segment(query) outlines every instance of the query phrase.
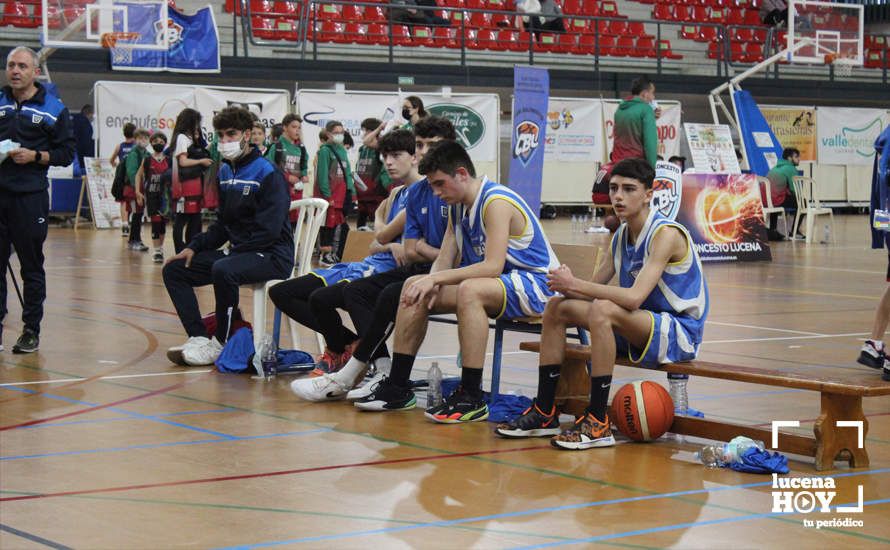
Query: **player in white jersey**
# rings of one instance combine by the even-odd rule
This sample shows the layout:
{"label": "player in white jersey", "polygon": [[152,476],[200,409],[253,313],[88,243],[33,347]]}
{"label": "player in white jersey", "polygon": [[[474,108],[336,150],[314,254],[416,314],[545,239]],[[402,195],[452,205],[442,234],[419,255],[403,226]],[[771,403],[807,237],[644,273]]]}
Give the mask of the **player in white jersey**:
{"label": "player in white jersey", "polygon": [[448,423],[479,421],[488,418],[488,409],[482,398],[481,382],[490,318],[511,318],[541,315],[552,292],[547,286],[547,272],[559,265],[537,219],[521,197],[507,188],[476,176],[475,169],[465,149],[456,142],[442,142],[425,155],[418,170],[426,176],[434,193],[449,205],[449,224],[438,256],[429,274],[413,277],[407,281],[401,295],[401,306],[396,317],[394,351],[389,379],[379,384],[373,393],[355,403],[359,409],[379,411],[408,409],[414,407],[415,399],[408,380],[416,354],[426,334],[428,316],[432,313],[456,312],[462,362],[461,384],[441,405],[427,409],[426,416],[435,422]]}
{"label": "player in white jersey", "polygon": [[[562,449],[585,449],[614,445],[606,409],[617,352],[626,353],[631,361],[654,367],[667,363],[693,360],[698,352],[709,302],[708,292],[699,257],[685,228],[650,208],[654,171],[644,159],[626,159],[613,167],[609,187],[610,199],[622,223],[611,242],[613,261],[595,274],[595,283],[577,279],[565,265],[551,272],[549,282],[550,289],[563,295],[550,300],[545,311],[542,333],[538,394],[531,407],[515,420],[498,426],[495,432],[505,437],[553,436],[552,445]],[[586,326],[590,331],[591,367],[590,405],[569,430],[560,432],[554,400],[565,348],[567,326]],[[606,284],[617,274],[618,286]]]}

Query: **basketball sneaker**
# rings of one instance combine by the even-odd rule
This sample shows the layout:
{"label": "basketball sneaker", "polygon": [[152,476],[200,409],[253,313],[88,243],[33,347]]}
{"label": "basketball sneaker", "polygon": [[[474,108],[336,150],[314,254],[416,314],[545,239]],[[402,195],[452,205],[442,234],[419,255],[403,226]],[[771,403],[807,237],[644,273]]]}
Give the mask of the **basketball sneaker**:
{"label": "basketball sneaker", "polygon": [[416,404],[416,398],[414,394],[410,389],[397,386],[385,379],[377,384],[373,392],[369,395],[354,402],[354,406],[360,410],[371,411],[386,411],[405,410],[414,408]]}
{"label": "basketball sneaker", "polygon": [[545,414],[538,406],[535,400],[529,408],[528,408],[518,417],[507,423],[502,423],[498,425],[495,431],[499,435],[510,438],[521,438],[530,437],[553,436],[560,433],[559,422],[556,412],[555,406],[552,407],[549,414]]}
{"label": "basketball sneaker", "polygon": [[387,377],[391,368],[391,360],[387,357],[381,357],[373,362],[373,366],[376,371],[374,375],[361,386],[352,390],[347,394],[346,399],[350,401],[354,401],[368,396],[374,391],[379,383]]}
{"label": "basketball sneaker", "polygon": [[890,360],[889,360],[885,358],[884,361],[883,365],[882,380],[886,381],[890,381]]}
{"label": "basketball sneaker", "polygon": [[203,342],[184,347],[182,351],[182,355],[185,363],[189,366],[204,366],[214,364],[223,349],[223,345],[214,337],[212,337]]}
{"label": "basketball sneaker", "polygon": [[336,372],[343,368],[351,357],[353,351],[357,345],[357,342],[346,346],[343,353],[336,353],[325,347],[324,352],[317,358],[315,367],[310,374],[311,377],[315,377]]}
{"label": "basketball sneaker", "polygon": [[607,414],[604,422],[600,422],[591,413],[586,413],[577,419],[572,427],[555,436],[551,440],[551,445],[557,449],[583,450],[592,448],[613,446],[615,441],[610,428],[609,420]]}
{"label": "basketball sneaker", "polygon": [[155,249],[155,250],[152,257],[154,263],[163,263],[164,259],[164,257],[163,252],[159,249]]}
{"label": "basketball sneaker", "polygon": [[879,350],[873,340],[866,340],[861,349],[857,362],[868,367],[876,369],[880,369],[885,366],[885,357],[883,347]]}
{"label": "basketball sneaker", "polygon": [[168,359],[173,363],[180,366],[189,366],[183,357],[183,350],[187,347],[202,345],[205,345],[209,339],[202,336],[196,336],[194,337],[189,337],[187,341],[182,345],[168,348],[166,355]]}
{"label": "basketball sneaker", "polygon": [[129,225],[127,224],[122,224],[121,227],[122,237],[126,238],[129,237]]}
{"label": "basketball sneaker", "polygon": [[312,402],[318,402],[343,399],[354,385],[339,380],[338,376],[339,372],[334,374],[323,374],[317,377],[297,379],[290,384],[291,390],[296,396],[304,400]]}
{"label": "basketball sneaker", "polygon": [[439,405],[428,408],[425,413],[426,417],[434,422],[447,424],[482,421],[487,419],[489,414],[488,408],[482,397],[473,397],[460,386]]}
{"label": "basketball sneaker", "polygon": [[24,354],[36,352],[39,348],[39,338],[38,334],[29,328],[25,328],[20,336],[12,348],[12,352],[15,354]]}

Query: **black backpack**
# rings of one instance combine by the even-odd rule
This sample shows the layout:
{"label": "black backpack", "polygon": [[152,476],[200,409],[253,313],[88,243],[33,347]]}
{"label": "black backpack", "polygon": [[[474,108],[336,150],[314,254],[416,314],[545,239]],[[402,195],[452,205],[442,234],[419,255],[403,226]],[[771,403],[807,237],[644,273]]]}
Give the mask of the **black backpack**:
{"label": "black backpack", "polygon": [[118,162],[115,172],[113,183],[111,189],[111,193],[114,199],[118,201],[123,200],[123,195],[124,187],[128,184],[128,180],[125,159]]}

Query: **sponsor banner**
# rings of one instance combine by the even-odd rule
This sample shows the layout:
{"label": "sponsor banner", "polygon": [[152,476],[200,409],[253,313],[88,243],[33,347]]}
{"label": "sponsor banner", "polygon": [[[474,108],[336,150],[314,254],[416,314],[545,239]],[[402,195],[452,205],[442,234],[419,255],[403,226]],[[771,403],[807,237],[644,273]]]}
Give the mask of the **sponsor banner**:
{"label": "sponsor banner", "polygon": [[103,158],[109,158],[115,147],[123,140],[122,129],[125,123],[131,122],[139,128],[163,132],[170,139],[178,114],[185,108],[194,108],[202,112],[203,133],[208,137],[212,129],[212,117],[220,108],[233,104],[243,105],[257,114],[264,123],[279,122],[288,111],[290,94],[284,90],[244,90],[232,88],[208,88],[197,86],[157,84],[133,82],[100,81],[94,85],[94,94],[96,107],[97,145],[98,155]]}
{"label": "sponsor banner", "polygon": [[[670,101],[659,101],[658,104],[662,111],[661,115],[656,121],[659,142],[658,147],[658,154],[667,161],[670,157],[680,155],[681,144],[680,137],[682,106],[680,102]],[[605,132],[605,140],[606,148],[603,162],[608,162],[613,146],[614,136],[613,132],[614,116],[621,102],[617,100],[604,100],[603,105]]]}
{"label": "sponsor banner", "polygon": [[[168,45],[167,51],[114,48],[110,51],[112,70],[195,73],[220,73],[219,39],[212,8],[208,6],[198,10],[194,15],[187,15],[174,9],[168,9],[168,21],[167,25]],[[157,4],[126,4],[127,14],[127,28],[142,34],[138,42],[157,44],[156,36],[162,31],[157,11]]]}
{"label": "sponsor banner", "polygon": [[481,95],[453,96],[447,99],[437,95],[418,94],[424,104],[425,108],[430,114],[443,117],[451,121],[455,128],[459,142],[466,148],[474,161],[495,162],[498,157],[498,137],[499,103],[495,95]]}
{"label": "sponsor banner", "polygon": [[120,226],[120,207],[111,194],[115,171],[107,158],[98,158],[86,157],[84,163],[86,172],[89,200],[94,226],[98,229],[105,229]]}
{"label": "sponsor banner", "polygon": [[725,125],[685,123],[684,128],[689,147],[692,157],[694,168],[697,173],[721,173],[740,174],[741,170],[737,159],[729,126]]}
{"label": "sponsor banner", "polygon": [[760,109],[763,115],[780,145],[782,149],[791,147],[796,148],[801,152],[801,161],[810,161],[815,162],[817,158],[816,135],[816,108],[809,106],[761,106]]}
{"label": "sponsor banner", "polygon": [[550,161],[556,160],[567,162],[589,163],[600,162],[604,156],[603,138],[601,129],[603,124],[602,101],[587,99],[561,99],[549,98],[545,147],[545,160]]}
{"label": "sponsor banner", "polygon": [[534,213],[539,212],[543,171],[544,147],[547,130],[547,118],[549,91],[549,72],[545,69],[517,65],[514,69],[514,97],[512,126],[511,157],[509,176],[510,187],[523,197]]}
{"label": "sponsor banner", "polygon": [[679,166],[663,161],[656,162],[656,175],[653,184],[653,194],[650,207],[656,209],[664,216],[672,220],[676,218],[680,208],[682,197],[682,172]]}
{"label": "sponsor banner", "polygon": [[684,174],[682,180],[682,201],[676,220],[683,224],[691,234],[695,247],[703,261],[747,261],[772,260],[763,218],[761,198],[756,176],[749,174]]}
{"label": "sponsor banner", "polygon": [[886,110],[854,108],[820,107],[817,111],[817,123],[818,159],[820,164],[849,165],[872,165],[875,153],[874,144],[878,136],[890,123],[890,114]]}

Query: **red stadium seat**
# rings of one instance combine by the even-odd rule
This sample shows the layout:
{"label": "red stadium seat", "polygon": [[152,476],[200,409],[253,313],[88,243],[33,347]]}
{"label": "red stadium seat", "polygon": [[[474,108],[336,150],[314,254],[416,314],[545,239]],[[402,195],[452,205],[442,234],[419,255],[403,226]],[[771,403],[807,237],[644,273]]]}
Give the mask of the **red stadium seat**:
{"label": "red stadium seat", "polygon": [[267,40],[273,40],[277,39],[275,20],[270,18],[259,16],[251,16],[251,33],[257,38]]}
{"label": "red stadium seat", "polygon": [[746,12],[739,8],[732,8],[734,9],[725,10],[729,12],[728,13],[725,20],[725,24],[730,25],[750,25],[746,21]]}
{"label": "red stadium seat", "polygon": [[750,63],[755,63],[763,61],[763,45],[755,43],[747,43],[744,49],[744,55],[743,62]]}
{"label": "red stadium seat", "polygon": [[539,41],[534,44],[534,50],[542,52],[550,52],[554,51],[557,46],[557,39],[555,34],[549,33],[542,33]]}
{"label": "red stadium seat", "polygon": [[592,17],[600,16],[601,15],[606,15],[600,11],[599,3],[595,0],[584,0],[582,7],[581,15]]}
{"label": "red stadium seat", "polygon": [[339,5],[327,4],[322,4],[320,5],[316,5],[316,16],[318,20],[329,20],[333,21],[341,19],[341,11]]}
{"label": "red stadium seat", "polygon": [[496,13],[491,15],[491,19],[490,24],[492,28],[509,28],[513,27],[513,18],[506,14],[500,14]]}
{"label": "red stadium seat", "polygon": [[735,42],[730,42],[730,61],[735,62],[743,62],[745,59],[745,53],[743,49],[743,44]]}
{"label": "red stadium seat", "polygon": [[708,44],[708,50],[707,57],[711,59],[722,59],[723,55],[722,44],[715,41]]}
{"label": "red stadium seat", "polygon": [[387,17],[382,7],[376,6],[366,6],[364,10],[364,14],[363,21],[369,23],[373,23],[377,22],[382,23],[387,22]]}
{"label": "red stadium seat", "polygon": [[868,50],[865,55],[863,67],[868,68],[875,68],[879,69],[882,68],[883,52],[879,50]]}
{"label": "red stadium seat", "polygon": [[658,48],[660,57],[673,60],[678,60],[683,59],[683,55],[672,52],[671,44],[669,40],[663,39],[658,42]]}
{"label": "red stadium seat", "polygon": [[292,19],[299,19],[302,7],[302,4],[297,2],[273,2],[273,11],[279,18]]}
{"label": "red stadium seat", "polygon": [[628,26],[626,21],[622,20],[613,20],[609,22],[609,30],[608,34],[616,36],[621,36],[627,34],[632,34],[628,32]]}
{"label": "red stadium seat", "polygon": [[671,21],[676,19],[675,15],[672,9],[672,5],[667,3],[656,3],[651,16],[655,19]]}
{"label": "red stadium seat", "polygon": [[270,16],[275,15],[274,6],[274,2],[266,0],[250,0],[249,7],[251,16]]}
{"label": "red stadium seat", "polygon": [[569,53],[576,50],[578,43],[577,41],[578,35],[571,33],[564,33],[559,35],[554,51],[561,53]]}
{"label": "red stadium seat", "polygon": [[718,28],[713,26],[702,26],[699,30],[699,36],[694,40],[701,42],[707,42],[715,40],[719,38],[720,34]]}
{"label": "red stadium seat", "polygon": [[480,12],[469,12],[466,25],[470,28],[483,29],[491,28],[491,14]]}
{"label": "red stadium seat", "polygon": [[567,26],[569,32],[581,34],[587,33],[590,29],[590,25],[591,21],[587,19],[579,19],[571,19]]}
{"label": "red stadium seat", "polygon": [[363,21],[363,10],[360,6],[350,5],[344,5],[342,9],[341,16],[343,20],[348,22],[350,21],[359,22]]}
{"label": "red stadium seat", "polygon": [[434,47],[434,40],[432,31],[429,27],[423,26],[414,26],[412,32],[412,41],[414,46],[419,46]]}
{"label": "red stadium seat", "polygon": [[407,25],[393,25],[392,27],[393,45],[410,46],[411,44],[411,37]]}
{"label": "red stadium seat", "polygon": [[583,4],[582,0],[564,0],[562,8],[564,14],[569,15],[578,15],[582,14]]}
{"label": "red stadium seat", "polygon": [[627,33],[634,36],[641,37],[653,37],[646,32],[644,22],[639,21],[627,22]]}
{"label": "red stadium seat", "polygon": [[632,49],[629,55],[632,57],[642,57],[655,58],[656,56],[655,46],[653,38],[649,37],[638,37],[634,49]]}
{"label": "red stadium seat", "polygon": [[457,34],[458,30],[452,27],[437,26],[434,30],[433,34],[434,40],[433,47],[460,48],[460,44],[457,38]]}
{"label": "red stadium seat", "polygon": [[42,21],[32,17],[27,5],[21,2],[6,2],[4,6],[2,20],[0,24],[10,26],[25,28],[35,28],[42,25]]}
{"label": "red stadium seat", "polygon": [[483,49],[499,51],[506,51],[507,47],[507,44],[500,44],[498,40],[498,35],[499,31],[495,29],[482,29],[477,31],[476,40],[480,47]]}
{"label": "red stadium seat", "polygon": [[749,9],[745,11],[744,24],[754,26],[759,26],[763,25],[759,13],[758,9]]}
{"label": "red stadium seat", "polygon": [[697,26],[693,25],[682,25],[680,32],[680,37],[685,39],[694,40],[699,36],[699,31]]}
{"label": "red stadium seat", "polygon": [[607,17],[623,17],[619,12],[617,5],[613,0],[606,0],[601,3],[600,10],[601,15]]}
{"label": "red stadium seat", "polygon": [[679,21],[689,21],[694,22],[696,21],[690,12],[691,12],[690,7],[680,4],[674,5],[674,20]]}
{"label": "red stadium seat", "polygon": [[731,32],[732,39],[735,41],[744,42],[750,42],[754,40],[753,34],[753,30],[750,28],[744,28],[734,27]]}
{"label": "red stadium seat", "polygon": [[634,37],[628,36],[619,36],[616,41],[615,47],[614,47],[611,55],[619,57],[625,57],[631,55],[631,54],[635,48]]}
{"label": "red stadium seat", "polygon": [[388,35],[388,26],[382,23],[368,23],[365,33],[365,39],[368,43],[382,45],[387,45],[389,40]]}
{"label": "red stadium seat", "polygon": [[690,16],[694,22],[698,23],[702,23],[710,21],[709,7],[701,5],[695,5],[691,7]]}

